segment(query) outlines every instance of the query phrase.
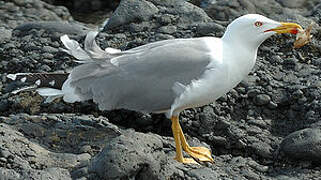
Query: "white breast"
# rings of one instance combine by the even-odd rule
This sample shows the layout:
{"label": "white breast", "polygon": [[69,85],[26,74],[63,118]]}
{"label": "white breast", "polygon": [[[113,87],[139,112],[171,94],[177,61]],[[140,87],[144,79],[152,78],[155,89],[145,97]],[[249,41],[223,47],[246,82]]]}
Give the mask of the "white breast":
{"label": "white breast", "polygon": [[212,57],[212,62],[208,66],[208,70],[206,70],[202,77],[198,80],[193,81],[179,97],[175,99],[174,103],[171,108],[171,115],[177,115],[183,110],[187,108],[196,107],[202,106],[213,102],[238,84],[249,73],[253,66],[255,62],[256,56],[256,52],[245,52],[238,54],[234,52],[236,48],[225,45],[221,39],[217,38],[209,38],[206,42],[209,48],[208,52]]}

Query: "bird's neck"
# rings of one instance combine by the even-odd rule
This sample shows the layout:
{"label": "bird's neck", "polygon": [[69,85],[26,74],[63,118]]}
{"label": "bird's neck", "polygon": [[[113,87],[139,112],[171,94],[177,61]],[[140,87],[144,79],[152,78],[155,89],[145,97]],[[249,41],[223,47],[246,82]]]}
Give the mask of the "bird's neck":
{"label": "bird's neck", "polygon": [[[239,83],[241,80],[247,76],[254,66],[257,56],[257,51],[258,47],[250,47],[238,42],[233,41],[229,41],[223,40],[223,50],[224,56],[228,59],[229,71],[231,80],[235,85]],[[239,74],[236,77],[235,74]]]}
{"label": "bird's neck", "polygon": [[[255,41],[251,41],[248,39],[243,39],[247,37],[245,37],[238,35],[233,35],[233,33],[225,33],[222,38],[223,42],[229,42],[230,45],[232,45],[237,48],[244,48],[242,49],[251,52],[256,52],[258,48],[259,44]],[[249,38],[251,38],[250,36]]]}

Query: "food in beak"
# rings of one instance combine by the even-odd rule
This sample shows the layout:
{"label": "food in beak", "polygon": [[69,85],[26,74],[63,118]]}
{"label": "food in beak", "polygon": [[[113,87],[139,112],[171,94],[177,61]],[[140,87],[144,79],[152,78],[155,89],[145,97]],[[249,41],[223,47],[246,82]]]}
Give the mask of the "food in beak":
{"label": "food in beak", "polygon": [[311,41],[312,35],[309,33],[311,33],[312,25],[311,23],[308,28],[306,30],[302,29],[298,29],[298,32],[296,36],[296,41],[294,43],[294,48],[299,48],[303,46]]}

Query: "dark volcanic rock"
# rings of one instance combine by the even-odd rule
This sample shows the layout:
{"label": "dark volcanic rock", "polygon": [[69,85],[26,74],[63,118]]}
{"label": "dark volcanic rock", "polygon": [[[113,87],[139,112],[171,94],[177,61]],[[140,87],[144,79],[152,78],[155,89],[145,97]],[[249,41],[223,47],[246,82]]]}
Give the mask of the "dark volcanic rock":
{"label": "dark volcanic rock", "polygon": [[135,132],[131,130],[127,130],[120,136],[112,140],[105,146],[103,150],[92,159],[87,172],[97,174],[99,178],[110,179],[132,179],[132,178],[145,180],[152,179],[194,179],[192,178],[201,179],[217,179],[218,175],[214,169],[204,167],[197,165],[183,165],[174,160],[175,152],[173,139],[164,138],[150,134],[144,134]]}
{"label": "dark volcanic rock", "polygon": [[27,23],[20,25],[15,28],[15,30],[19,30],[21,34],[26,34],[32,29],[41,30],[41,29],[45,30],[49,32],[57,32],[70,35],[86,35],[89,30],[90,29],[80,24],[72,23],[68,23],[56,21],[57,22],[54,21],[50,22],[35,22]]}
{"label": "dark volcanic rock", "polygon": [[270,103],[271,99],[269,95],[265,94],[260,94],[255,97],[255,101],[254,101],[256,105],[265,105]]}
{"label": "dark volcanic rock", "polygon": [[[49,151],[44,148],[38,144],[30,141],[20,133],[14,130],[9,126],[5,124],[1,123],[0,126],[0,130],[1,134],[0,139],[1,140],[0,155],[4,160],[0,163],[1,169],[0,174],[4,176],[0,177],[12,178],[25,179],[37,179],[41,178],[50,179],[71,179],[69,171],[66,169],[76,166],[80,163],[89,159],[91,155],[87,154],[81,154],[77,155],[69,153],[57,153]],[[12,171],[11,168],[17,168],[21,169],[19,173]]]}
{"label": "dark volcanic rock", "polygon": [[16,26],[26,22],[41,21],[52,21],[73,20],[67,8],[60,6],[59,7],[48,4],[39,0],[32,0],[28,1],[18,0],[13,1],[0,1],[0,22],[5,22],[1,24],[6,28],[15,28]]}
{"label": "dark volcanic rock", "polygon": [[[54,115],[28,116],[30,115],[20,114],[12,118],[0,117],[0,166],[1,167],[0,173],[9,178],[18,177],[18,179],[51,179],[71,179],[70,169],[75,168],[80,168],[88,164],[91,157],[90,153],[94,151],[91,147],[98,147],[104,144],[105,138],[117,137],[120,133],[117,127],[110,124],[105,118],[96,119],[91,116],[79,116],[70,115],[68,120],[68,116]],[[19,172],[12,171],[11,168],[20,168]],[[92,146],[85,145],[88,143]],[[33,141],[28,140],[33,138]],[[96,143],[89,143],[94,141]],[[88,140],[86,144],[86,139]]]}
{"label": "dark volcanic rock", "polygon": [[183,1],[168,0],[158,1],[150,0],[146,1],[134,0],[123,0],[110,18],[108,22],[105,27],[105,30],[111,30],[116,27],[128,25],[130,23],[139,24],[147,29],[154,28],[159,28],[159,26],[168,25],[168,24],[175,25],[179,27],[188,25],[193,24],[205,22],[210,22],[211,20],[203,10],[196,6],[187,2]]}
{"label": "dark volcanic rock", "polygon": [[292,159],[296,159],[307,160],[311,161],[320,162],[321,158],[321,130],[318,128],[308,128],[306,129],[300,130],[290,134],[286,137],[285,137],[280,146],[281,147],[281,151],[288,157]]}
{"label": "dark volcanic rock", "polygon": [[158,9],[155,5],[150,2],[144,0],[138,1],[129,1],[123,0],[125,1],[121,1],[121,2],[112,16],[109,20],[106,26],[107,29],[111,29],[117,27],[121,25],[125,25],[134,22],[140,22],[145,20],[145,21],[149,20],[152,15],[157,13]]}
{"label": "dark volcanic rock", "polygon": [[[90,165],[89,172],[93,172],[98,174],[100,178],[111,179],[128,179],[132,178],[139,179],[154,179],[169,178],[173,174],[168,174],[166,175],[161,173],[162,169],[160,165],[168,162],[168,156],[162,150],[164,146],[161,138],[156,136],[147,134],[137,133],[133,131],[127,131],[122,135],[116,138],[109,142],[105,147],[97,156],[93,158]],[[175,163],[173,159],[171,163]]]}

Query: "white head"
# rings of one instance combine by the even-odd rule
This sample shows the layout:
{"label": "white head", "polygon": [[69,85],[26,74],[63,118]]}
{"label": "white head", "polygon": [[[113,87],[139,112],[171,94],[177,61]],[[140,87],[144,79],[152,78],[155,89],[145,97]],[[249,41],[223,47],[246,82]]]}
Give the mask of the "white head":
{"label": "white head", "polygon": [[294,23],[290,23],[278,22],[270,19],[261,15],[255,14],[248,14],[240,17],[236,19],[231,23],[229,24],[223,37],[223,39],[227,39],[236,43],[241,42],[239,43],[246,44],[254,48],[258,48],[261,43],[269,37],[276,33],[280,34],[281,33],[288,33],[297,34],[298,30],[303,28],[299,25]]}

